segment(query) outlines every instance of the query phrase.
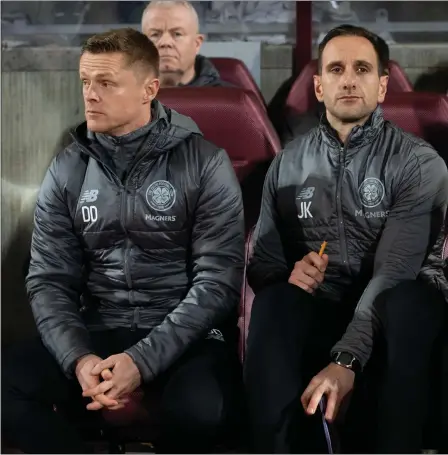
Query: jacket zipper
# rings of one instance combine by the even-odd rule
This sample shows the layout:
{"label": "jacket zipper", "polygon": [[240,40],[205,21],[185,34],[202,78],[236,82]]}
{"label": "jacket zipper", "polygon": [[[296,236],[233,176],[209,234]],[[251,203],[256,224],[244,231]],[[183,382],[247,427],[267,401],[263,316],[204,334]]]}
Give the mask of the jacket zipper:
{"label": "jacket zipper", "polygon": [[122,190],[121,197],[121,213],[120,220],[121,226],[126,235],[125,245],[123,246],[124,250],[124,269],[126,280],[127,286],[128,284],[129,289],[132,289],[132,281],[130,272],[128,264],[129,250],[130,243],[127,230],[125,221],[126,217],[126,213],[127,205],[126,207],[127,195],[127,186],[126,184]]}
{"label": "jacket zipper", "polygon": [[134,293],[132,279],[130,271],[129,262],[129,256],[132,248],[132,244],[129,238],[129,235],[125,223],[127,207],[126,203],[127,201],[127,178],[126,182],[122,191],[121,210],[121,216],[120,222],[123,229],[126,235],[126,239],[123,247],[124,269],[125,276],[127,285],[129,289],[128,296],[129,294],[129,302],[132,308],[133,306],[134,308],[130,330],[133,331],[137,330],[139,319],[139,309],[136,307],[134,307]]}
{"label": "jacket zipper", "polygon": [[[134,306],[134,294],[132,280],[129,265],[129,257],[131,244],[126,226],[127,198],[128,184],[133,173],[145,156],[141,156],[131,169],[125,180],[124,185],[112,169],[102,162],[102,163],[109,171],[121,189],[121,201],[120,224],[126,236],[125,242],[123,246],[123,250],[124,270],[126,282],[129,289],[129,301],[131,306]],[[131,325],[131,331],[135,331],[138,326],[140,317],[139,312],[139,308],[135,307],[134,308]],[[97,157],[90,153],[88,149],[79,144],[77,144],[82,151],[93,158],[98,161]],[[155,140],[148,148],[148,149],[153,147]]]}
{"label": "jacket zipper", "polygon": [[349,265],[347,246],[345,231],[345,228],[342,210],[342,202],[341,198],[343,182],[345,170],[345,157],[347,149],[347,145],[349,142],[348,140],[345,146],[340,147],[340,170],[337,185],[337,190],[336,195],[337,201],[338,223],[341,250],[341,255],[343,263],[348,274],[350,275],[351,273]]}
{"label": "jacket zipper", "polygon": [[[132,281],[128,263],[128,260],[130,252],[130,246],[131,246],[127,231],[125,225],[126,209],[125,211],[127,197],[122,198],[122,211],[121,216],[122,222],[122,226],[126,233],[125,251],[124,258],[124,267],[127,284],[130,290],[129,293],[129,299],[130,303],[134,308],[131,324],[131,331],[135,331],[138,327],[140,320],[140,308],[134,306],[134,291],[132,287]],[[155,140],[148,146],[145,153],[137,160],[131,168],[125,180],[124,189],[123,193],[126,197],[128,188],[128,183],[131,179],[135,171],[138,167],[140,163],[144,160],[148,151],[154,147]]]}

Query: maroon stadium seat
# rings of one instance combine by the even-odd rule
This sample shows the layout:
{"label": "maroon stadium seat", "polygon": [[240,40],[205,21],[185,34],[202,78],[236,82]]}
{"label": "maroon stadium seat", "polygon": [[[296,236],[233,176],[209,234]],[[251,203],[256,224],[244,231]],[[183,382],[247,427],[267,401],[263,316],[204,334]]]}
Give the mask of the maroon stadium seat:
{"label": "maroon stadium seat", "polygon": [[207,87],[195,88],[188,87],[184,88],[168,88],[160,90],[158,98],[162,103],[182,114],[189,116],[195,121],[207,140],[226,150],[233,164],[238,177],[241,183],[258,164],[271,160],[278,152],[280,147],[279,140],[264,110],[259,105],[251,91],[237,88],[223,87]]}
{"label": "maroon stadium seat", "polygon": [[448,163],[448,146],[446,140],[448,136],[448,97],[439,94],[412,92],[405,93],[392,93],[388,95],[382,105],[385,118],[391,121],[404,130],[416,135],[424,139],[432,145]]}
{"label": "maroon stadium seat", "polygon": [[259,211],[263,182],[268,165],[281,148],[279,139],[264,109],[250,90],[228,87],[208,87],[194,88],[163,88],[159,94],[158,99],[164,104],[180,113],[191,117],[197,124],[207,140],[226,150],[232,162],[242,188],[245,209],[246,227],[250,228],[256,221]]}
{"label": "maroon stadium seat", "polygon": [[232,84],[233,85],[244,89],[251,90],[259,101],[262,106],[265,106],[265,102],[260,90],[252,75],[244,62],[235,58],[214,57],[209,59],[215,66],[219,72],[221,79]]}

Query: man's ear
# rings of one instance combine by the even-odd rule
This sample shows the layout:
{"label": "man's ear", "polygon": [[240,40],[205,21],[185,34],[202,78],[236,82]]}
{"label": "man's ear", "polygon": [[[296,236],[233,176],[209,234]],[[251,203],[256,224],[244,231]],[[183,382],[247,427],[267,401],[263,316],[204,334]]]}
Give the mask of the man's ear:
{"label": "man's ear", "polygon": [[378,93],[378,103],[383,103],[387,92],[387,88],[389,79],[389,75],[387,75],[380,76],[379,90]]}
{"label": "man's ear", "polygon": [[196,51],[196,55],[199,54],[201,46],[204,41],[205,37],[203,34],[197,34],[195,40]]}
{"label": "man's ear", "polygon": [[313,78],[314,85],[314,89],[316,97],[319,102],[323,102],[323,90],[322,86],[321,77],[320,75],[314,75]]}
{"label": "man's ear", "polygon": [[151,103],[156,97],[158,93],[160,87],[160,83],[159,79],[152,76],[153,77],[148,77],[147,81],[145,81],[145,86],[144,84],[145,91],[143,97],[143,102],[144,104]]}

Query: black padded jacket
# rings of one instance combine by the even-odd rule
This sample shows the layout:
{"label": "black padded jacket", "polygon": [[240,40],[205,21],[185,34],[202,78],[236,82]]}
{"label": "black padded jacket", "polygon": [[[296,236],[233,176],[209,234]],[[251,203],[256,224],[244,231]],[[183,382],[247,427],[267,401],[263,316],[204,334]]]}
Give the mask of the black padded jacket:
{"label": "black padded jacket", "polygon": [[442,250],[444,233],[444,222],[448,198],[448,173],[444,161],[433,148],[421,139],[405,132],[383,118],[381,107],[377,107],[366,124],[353,129],[345,145],[341,143],[325,119],[319,126],[296,138],[274,159],[265,182],[261,212],[254,235],[253,257],[248,268],[249,282],[255,292],[271,284],[287,281],[296,261],[311,251],[319,251],[322,242],[326,239],[329,262],[324,281],[315,295],[335,300],[342,305],[355,301],[356,307],[353,319],[342,338],[333,348],[331,352],[344,351],[355,355],[364,367],[370,356],[375,332],[379,326],[379,319],[374,303],[379,294],[402,281],[420,278],[437,287],[448,297],[447,282],[443,272]]}
{"label": "black padded jacket", "polygon": [[84,123],[75,130],[73,143],[55,157],[44,179],[37,202],[29,272],[26,282],[31,305],[38,329],[44,343],[57,360],[66,374],[71,377],[77,359],[93,351],[88,334],[92,331],[123,327],[148,329],[148,336],[126,351],[136,363],[144,380],[149,381],[167,368],[193,343],[227,320],[237,310],[244,266],[244,223],[240,187],[226,152],[205,140],[193,121],[155,102],[153,108],[155,119],[143,129],[118,138],[88,132]]}

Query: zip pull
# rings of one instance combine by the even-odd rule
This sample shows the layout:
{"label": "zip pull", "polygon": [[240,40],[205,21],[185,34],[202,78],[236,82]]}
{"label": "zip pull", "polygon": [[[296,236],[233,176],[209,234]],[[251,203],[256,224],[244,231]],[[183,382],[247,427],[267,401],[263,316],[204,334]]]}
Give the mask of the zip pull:
{"label": "zip pull", "polygon": [[137,328],[140,321],[139,318],[139,308],[137,307],[135,308],[134,309],[133,318],[131,326],[131,331],[136,331]]}
{"label": "zip pull", "polygon": [[344,162],[344,154],[345,148],[346,147],[342,146],[340,148],[340,156],[339,163],[342,165]]}

